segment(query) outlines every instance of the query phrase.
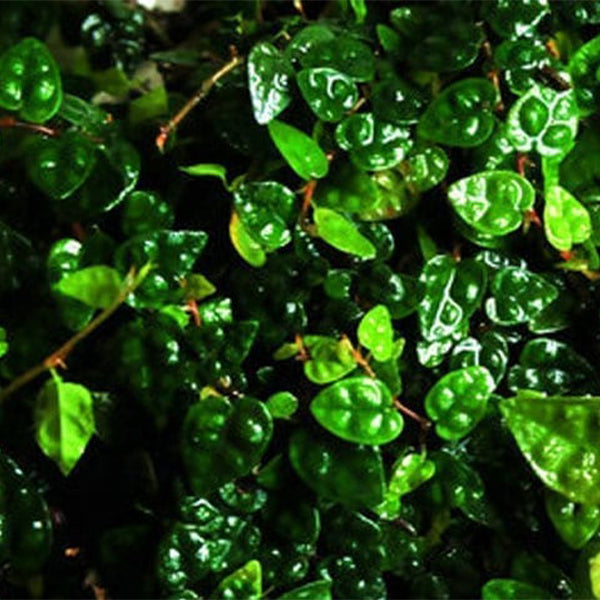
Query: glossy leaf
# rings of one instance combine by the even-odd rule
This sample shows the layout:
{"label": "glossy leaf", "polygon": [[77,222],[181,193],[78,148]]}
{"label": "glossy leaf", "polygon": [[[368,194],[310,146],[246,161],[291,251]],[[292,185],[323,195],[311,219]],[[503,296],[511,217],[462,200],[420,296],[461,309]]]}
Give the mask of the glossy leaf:
{"label": "glossy leaf", "polygon": [[425,192],[439,184],[445,177],[448,169],[449,163],[448,157],[442,149],[436,146],[416,146],[409,154],[400,167],[406,181],[410,188],[418,193]]}
{"label": "glossy leaf", "polygon": [[376,120],[372,113],[360,113],[348,117],[337,126],[335,134],[338,145],[343,149],[349,152],[351,161],[359,168],[366,170],[381,170],[395,166],[403,159],[412,145],[410,137],[410,132],[407,128]]}
{"label": "glossy leaf", "polygon": [[389,520],[394,519],[400,516],[401,498],[414,490],[433,477],[435,473],[435,463],[427,458],[424,454],[409,453],[398,459],[393,465],[389,482],[385,495],[384,502],[377,509],[378,514],[383,518]]}
{"label": "glossy leaf", "polygon": [[62,278],[55,287],[61,293],[76,299],[93,308],[108,308],[118,300],[123,288],[123,282],[119,273],[114,268],[100,265],[85,268],[71,273]]}
{"label": "glossy leaf", "polygon": [[555,184],[546,190],[543,220],[546,237],[551,245],[560,251],[570,251],[573,245],[585,242],[592,233],[591,219],[588,210],[574,197],[567,190]]}
{"label": "glossy leaf", "polygon": [[353,80],[345,74],[328,67],[301,70],[297,75],[297,82],[303,97],[311,109],[320,120],[331,122],[336,122],[341,120],[347,112],[351,110],[358,100],[358,91]]}
{"label": "glossy leaf", "polygon": [[600,427],[597,416],[600,405],[600,399],[596,397],[547,397],[537,392],[523,392],[512,398],[500,401],[500,409],[522,453],[540,479],[551,489],[564,495],[571,501],[591,505],[600,504],[600,453],[596,441]]}
{"label": "glossy leaf", "polygon": [[493,331],[487,331],[479,339],[472,337],[465,338],[459,342],[454,347],[450,361],[450,369],[455,370],[473,366],[481,366],[486,368],[490,372],[497,386],[504,376],[507,368],[509,357],[509,350],[505,337],[500,333]]}
{"label": "glossy leaf", "polygon": [[293,69],[288,60],[271,44],[267,42],[262,42],[253,47],[248,57],[248,78],[250,92],[255,119],[259,124],[264,125],[279,115],[291,103],[291,80],[293,76]]}
{"label": "glossy leaf", "polygon": [[485,306],[486,312],[492,321],[501,325],[514,325],[531,321],[537,316],[558,297],[558,289],[548,281],[539,275],[518,267],[507,267],[500,270],[492,281],[491,289],[492,297],[487,300]]}
{"label": "glossy leaf", "polygon": [[544,156],[555,156],[565,154],[571,147],[576,135],[578,127],[577,109],[572,91],[558,92],[546,87],[534,86],[513,105],[508,115],[506,134],[508,139],[514,148],[522,152],[528,152],[533,150]]}
{"label": "glossy leaf", "polygon": [[496,385],[489,371],[484,366],[472,366],[450,372],[441,378],[429,391],[425,399],[425,408],[429,417],[436,423],[436,432],[439,437],[449,440],[457,440],[469,433],[485,415],[488,400]]}
{"label": "glossy leaf", "polygon": [[323,177],[328,173],[329,163],[327,157],[315,140],[298,129],[279,120],[271,120],[268,125],[269,132],[274,143],[290,167],[302,178],[306,180]]}
{"label": "glossy leaf", "polygon": [[279,183],[271,181],[264,182],[252,182],[241,185],[234,191],[234,205],[237,214],[247,233],[266,251],[273,251],[291,242],[291,233],[289,228],[295,216],[296,202],[295,196],[291,190]]}
{"label": "glossy leaf", "polygon": [[588,115],[596,111],[599,105],[598,96],[600,89],[600,83],[597,76],[597,71],[600,64],[600,36],[597,36],[592,39],[580,47],[571,58],[569,65],[569,71],[573,81],[574,87],[574,93],[577,105],[582,115]]}
{"label": "glossy leaf", "polygon": [[490,25],[497,34],[503,37],[523,37],[533,35],[535,28],[538,24],[549,12],[549,4],[547,0],[529,0],[525,2],[515,2],[515,0],[491,0],[482,5],[482,16],[488,21]]}
{"label": "glossy leaf", "polygon": [[600,528],[600,507],[596,506],[576,504],[558,493],[547,489],[545,497],[546,511],[558,534],[567,545],[575,549],[580,549],[584,547]]}
{"label": "glossy leaf", "polygon": [[536,83],[536,77],[540,70],[551,65],[551,57],[541,40],[534,38],[519,38],[506,40],[496,47],[494,54],[494,59],[497,65],[504,73],[508,85],[513,93],[521,95],[529,91]]}
{"label": "glossy leaf", "polygon": [[231,600],[260,600],[262,593],[262,579],[261,564],[256,560],[252,560],[228,576],[220,582],[217,588],[210,596],[216,599]]}
{"label": "glossy leaf", "polygon": [[335,435],[345,440],[361,444],[378,445],[388,443],[399,436],[403,428],[403,419],[395,407],[392,396],[388,388],[379,380],[367,377],[353,377],[337,382],[321,391],[311,402],[310,409],[313,415],[320,424]]}
{"label": "glossy leaf", "polygon": [[419,135],[432,141],[450,146],[465,147],[477,146],[486,140],[492,133],[494,126],[493,112],[497,94],[495,88],[488,80],[474,78],[460,81],[449,86],[432,102],[419,120],[418,131]]}
{"label": "glossy leaf", "polygon": [[373,87],[372,96],[373,112],[376,119],[398,125],[407,125],[416,123],[426,107],[427,97],[421,90],[412,86],[403,80],[396,77],[389,77]]}
{"label": "glossy leaf", "polygon": [[421,333],[426,340],[431,342],[447,338],[460,331],[463,326],[480,304],[486,287],[486,272],[482,266],[471,260],[465,260],[457,263],[448,255],[438,255],[428,261],[423,270],[420,280],[425,287],[424,297],[418,307],[419,321]]}
{"label": "glossy leaf", "polygon": [[90,175],[96,162],[96,152],[91,142],[84,137],[74,132],[67,132],[58,139],[42,138],[36,140],[29,149],[28,174],[33,183],[42,191],[52,198],[58,200],[62,200],[68,197],[85,183]]}
{"label": "glossy leaf", "polygon": [[513,391],[520,389],[538,390],[552,395],[593,393],[600,389],[600,382],[598,376],[590,363],[565,343],[557,340],[542,337],[529,340],[523,348],[519,357],[519,363],[511,367],[508,378],[508,386]]}
{"label": "glossy leaf", "polygon": [[8,352],[9,346],[7,339],[6,330],[2,327],[0,327],[0,358],[2,358]]}
{"label": "glossy leaf", "polygon": [[233,210],[229,225],[229,232],[231,241],[238,254],[249,264],[254,267],[262,267],[266,261],[266,253],[258,242],[256,242],[242,223],[237,213]]}
{"label": "glossy leaf", "polygon": [[283,391],[285,392],[278,392],[270,396],[267,401],[266,405],[273,418],[281,418],[286,419],[291,417],[295,413],[298,408],[299,403],[297,397],[292,394],[293,393]]}
{"label": "glossy leaf", "polygon": [[54,461],[65,476],[69,475],[79,461],[95,431],[95,425],[92,396],[88,389],[82,385],[66,382],[55,377],[46,382],[38,395],[35,406],[35,425],[37,442],[43,452]]}
{"label": "glossy leaf", "polygon": [[340,340],[326,336],[313,336],[304,336],[303,341],[309,353],[309,358],[304,364],[304,374],[311,381],[320,385],[328,384],[341,378],[353,371],[356,367],[356,360],[352,351],[352,347],[348,340],[344,338]]}
{"label": "glossy leaf", "polygon": [[122,214],[122,229],[126,235],[131,236],[138,234],[142,234],[161,229],[167,229],[172,227],[174,219],[173,210],[169,204],[162,200],[158,194],[151,192],[139,191],[135,191],[128,195],[125,201]]}
{"label": "glossy leaf", "polygon": [[361,345],[370,350],[376,361],[384,361],[388,360],[392,357],[393,347],[393,328],[389,311],[385,305],[378,305],[366,313],[360,322],[357,331],[358,340]]}
{"label": "glossy leaf", "polygon": [[223,397],[212,396],[197,402],[190,407],[183,424],[182,455],[189,482],[195,493],[201,495],[213,490],[230,480],[248,473],[260,460],[271,438],[273,425],[271,414],[263,403],[250,397],[239,398],[233,403]]}
{"label": "glossy leaf", "polygon": [[190,175],[195,176],[202,177],[206,176],[215,177],[221,180],[227,190],[230,187],[227,181],[227,170],[225,166],[213,163],[199,163],[192,165],[179,167],[180,170]]}
{"label": "glossy leaf", "polygon": [[322,39],[306,46],[305,50],[300,57],[300,62],[304,68],[314,68],[325,67],[337,70],[357,82],[369,81],[373,79],[375,70],[375,63],[372,51],[366,44],[348,35],[340,35],[327,39]]}
{"label": "glossy leaf", "polygon": [[340,251],[355,255],[365,259],[375,258],[376,250],[372,243],[359,232],[354,224],[336,211],[326,208],[317,207],[314,212],[314,218],[318,235],[329,244]]}
{"label": "glossy leaf", "polygon": [[0,106],[5,109],[18,112],[23,119],[39,123],[46,121],[55,115],[59,109],[63,98],[61,77],[58,67],[52,56],[45,45],[37,39],[29,37],[23,39],[0,56],[0,77],[2,84],[0,91]]}
{"label": "glossy leaf", "polygon": [[532,185],[523,177],[513,172],[497,170],[478,173],[453,183],[448,190],[448,198],[453,207],[463,220],[478,231],[493,236],[501,236],[520,228],[525,213],[532,209],[535,199],[535,192]]}
{"label": "glossy leaf", "polygon": [[317,437],[303,429],[297,429],[290,439],[289,455],[291,464],[302,480],[317,493],[351,507],[374,507],[382,501],[384,490],[384,476],[382,459],[377,447],[353,444],[330,437]]}
{"label": "glossy leaf", "polygon": [[544,590],[528,583],[510,579],[492,579],[485,584],[482,589],[482,600],[505,600],[508,598],[516,600],[549,600],[552,596]]}

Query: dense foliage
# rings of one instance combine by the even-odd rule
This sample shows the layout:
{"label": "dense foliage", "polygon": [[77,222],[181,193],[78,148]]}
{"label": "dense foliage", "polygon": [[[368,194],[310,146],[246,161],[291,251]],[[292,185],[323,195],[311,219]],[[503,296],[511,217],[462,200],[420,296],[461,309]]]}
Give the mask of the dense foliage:
{"label": "dense foliage", "polygon": [[0,9],[0,597],[95,598],[352,599],[407,598],[600,598],[600,126],[600,4],[593,1],[503,0],[422,3],[351,0],[276,2],[117,2],[2,2]]}

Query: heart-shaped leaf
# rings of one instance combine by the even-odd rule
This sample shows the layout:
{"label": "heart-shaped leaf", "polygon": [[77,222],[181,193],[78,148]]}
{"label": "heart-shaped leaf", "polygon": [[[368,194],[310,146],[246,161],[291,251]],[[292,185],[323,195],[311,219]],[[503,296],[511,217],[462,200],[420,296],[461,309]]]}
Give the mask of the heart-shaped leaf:
{"label": "heart-shaped leaf", "polygon": [[342,378],[356,368],[356,360],[353,354],[351,345],[347,339],[338,340],[332,337],[311,335],[303,337],[303,341],[309,353],[310,358],[304,364],[304,373],[309,380],[320,385],[327,384]]}
{"label": "heart-shaped leaf", "polygon": [[472,366],[485,366],[493,377],[496,384],[499,384],[505,374],[509,357],[509,352],[508,345],[505,338],[501,333],[493,331],[486,331],[479,340],[473,337],[469,337],[462,340],[454,347],[450,361],[450,369],[454,370]]}
{"label": "heart-shaped leaf", "polygon": [[291,464],[302,480],[318,494],[351,507],[374,507],[382,501],[384,492],[384,470],[379,448],[372,446],[352,444],[328,435],[326,437],[313,435],[304,429],[297,429],[290,438],[289,455]]}
{"label": "heart-shaped leaf", "polygon": [[485,171],[462,179],[452,184],[448,190],[448,197],[453,207],[463,220],[478,231],[482,233],[494,236],[502,236],[515,230],[522,224],[524,213],[532,208],[535,200],[535,192],[532,185],[523,177],[511,171]]}
{"label": "heart-shaped leaf", "polygon": [[64,475],[69,475],[83,454],[87,445],[95,431],[95,425],[92,395],[87,388],[81,385],[65,382],[56,377],[46,382],[37,398],[35,407],[36,437],[38,444],[44,453],[55,462]]}
{"label": "heart-shaped leaf", "polygon": [[293,69],[288,59],[284,56],[271,44],[267,42],[262,42],[253,47],[248,57],[248,80],[253,110],[256,121],[262,125],[267,123],[280,114],[291,103],[291,81],[294,75]]}
{"label": "heart-shaped leaf", "polygon": [[592,227],[590,215],[586,207],[582,204],[565,189],[557,185],[552,185],[545,191],[544,220],[544,229],[549,243],[560,251],[570,251],[573,244],[584,243],[592,233]]}
{"label": "heart-shaped leaf", "polygon": [[249,397],[238,398],[233,403],[223,397],[210,396],[197,402],[190,407],[183,424],[182,455],[189,482],[195,494],[203,495],[216,489],[226,482],[246,474],[259,462],[271,438],[273,426],[271,415],[264,403]]}
{"label": "heart-shaped leaf", "polygon": [[469,433],[485,415],[488,400],[496,385],[489,371],[484,366],[472,366],[450,372],[437,381],[435,385],[430,389],[425,399],[425,408],[429,416],[436,424],[436,432],[439,437],[448,440],[457,440]]}
{"label": "heart-shaped leaf", "polygon": [[26,120],[41,123],[53,117],[59,110],[63,96],[60,72],[56,63],[45,45],[36,38],[28,37],[8,49],[0,58],[0,79],[3,83],[0,87],[0,106],[8,110],[19,111],[19,115]]}
{"label": "heart-shaped leaf", "polygon": [[84,183],[89,176],[96,162],[96,152],[94,147],[88,139],[74,132],[67,132],[57,139],[38,139],[30,146],[27,164],[27,171],[30,178],[37,187],[53,199],[62,200],[68,197]]}
{"label": "heart-shaped leaf", "polygon": [[497,93],[492,83],[486,79],[472,78],[454,83],[444,90],[429,106],[419,120],[418,133],[425,138],[448,146],[467,147],[478,146],[490,136],[494,127],[494,119],[493,112],[497,98]]}
{"label": "heart-shaped leaf", "polygon": [[343,149],[349,152],[351,159],[356,166],[365,170],[380,170],[390,168],[400,163],[412,145],[408,128],[376,120],[372,113],[362,113],[350,116],[339,124],[335,133],[337,143]]}
{"label": "heart-shaped leaf", "polygon": [[600,423],[598,416],[600,409],[600,398],[591,396],[577,397],[548,397],[540,392],[520,392],[516,397],[500,401],[500,409],[521,451],[535,472],[548,487],[562,494],[572,501],[588,505],[600,505],[600,449],[597,442],[600,432]]}
{"label": "heart-shaped leaf", "polygon": [[352,109],[358,99],[358,91],[354,82],[350,77],[334,69],[323,67],[319,68],[306,69],[299,72],[297,76],[297,82],[303,97],[311,109],[320,120],[331,122],[336,122],[341,120],[346,112]]}
{"label": "heart-shaped leaf", "polygon": [[373,445],[380,445],[390,442],[399,436],[403,428],[403,419],[395,407],[391,392],[381,381],[368,377],[353,377],[337,382],[321,391],[311,402],[310,409],[313,415],[320,424],[338,437],[351,442]]}
{"label": "heart-shaped leaf", "polygon": [[514,103],[508,115],[506,134],[508,139],[514,148],[522,152],[527,152],[534,150],[544,156],[555,156],[565,154],[571,147],[576,135],[578,126],[578,111],[572,90],[558,92],[547,87],[536,85]]}

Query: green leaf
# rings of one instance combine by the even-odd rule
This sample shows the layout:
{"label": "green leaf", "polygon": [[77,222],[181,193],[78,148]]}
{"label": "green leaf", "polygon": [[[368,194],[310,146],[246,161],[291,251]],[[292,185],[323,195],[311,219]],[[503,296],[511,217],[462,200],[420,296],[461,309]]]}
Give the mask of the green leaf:
{"label": "green leaf", "polygon": [[485,414],[488,400],[496,385],[489,371],[484,366],[472,366],[450,372],[441,378],[429,391],[425,399],[425,408],[428,415],[436,424],[436,432],[439,437],[448,440],[458,440],[472,431]]}
{"label": "green leaf", "polygon": [[221,180],[227,190],[230,190],[231,188],[227,180],[227,170],[225,166],[219,164],[209,163],[199,163],[194,165],[179,167],[180,170],[190,175],[200,177],[207,176],[216,177]]}
{"label": "green leaf", "polygon": [[272,181],[244,183],[235,189],[234,196],[234,206],[240,220],[249,236],[268,253],[288,244],[291,240],[290,228],[296,216],[297,205],[294,193],[282,184]]}
{"label": "green leaf", "polygon": [[240,256],[249,264],[254,267],[262,267],[265,263],[267,258],[266,253],[260,244],[256,242],[242,223],[237,213],[233,211],[231,217],[229,227],[229,233],[232,244]]}
{"label": "green leaf", "polygon": [[216,286],[201,274],[193,273],[187,277],[183,283],[185,294],[185,298],[188,300],[192,299],[198,301],[202,300],[211,295],[216,291]]}
{"label": "green leaf", "polygon": [[370,81],[374,78],[375,70],[375,62],[373,52],[367,45],[351,36],[343,34],[326,38],[320,34],[321,39],[317,39],[313,43],[305,45],[304,52],[299,56],[302,68],[312,68],[327,67],[338,71],[346,75],[355,81],[360,82]]}
{"label": "green leaf", "polygon": [[449,164],[449,159],[445,152],[440,148],[436,146],[426,146],[420,145],[411,150],[405,161],[401,164],[400,169],[409,187],[418,193],[425,192],[439,184],[445,178]]}
{"label": "green leaf", "polygon": [[6,330],[2,327],[0,327],[0,358],[2,358],[8,352],[9,346],[7,339]]}
{"label": "green leaf", "polygon": [[600,505],[600,450],[597,443],[600,427],[598,412],[600,408],[600,397],[548,397],[537,392],[523,392],[512,398],[500,401],[500,409],[521,451],[537,475],[549,488],[562,494],[572,501],[588,505]]}
{"label": "green leaf", "polygon": [[93,308],[108,308],[116,302],[123,289],[123,282],[121,276],[115,269],[101,265],[85,268],[68,274],[59,281],[55,287],[61,293],[76,299]]}
{"label": "green leaf", "polygon": [[332,582],[328,580],[318,580],[294,589],[279,596],[278,600],[332,600],[331,588]]}
{"label": "green leaf", "polygon": [[260,600],[262,593],[262,573],[261,564],[256,560],[251,560],[221,581],[216,589],[211,595],[212,598],[225,600]]}
{"label": "green leaf", "polygon": [[368,377],[360,376],[342,380],[322,390],[311,402],[310,409],[318,423],[335,435],[347,441],[363,444],[378,445],[387,443],[397,438],[403,430],[403,419],[396,409],[389,389],[381,381]]}
{"label": "green leaf", "polygon": [[390,520],[400,517],[401,501],[402,496],[408,494],[433,477],[435,473],[435,463],[427,459],[425,454],[409,453],[396,460],[392,468],[390,480],[385,495],[384,501],[376,510],[380,517]]}
{"label": "green leaf", "polygon": [[269,132],[274,143],[290,167],[302,178],[306,180],[323,177],[328,173],[329,163],[324,152],[314,140],[303,132],[296,128],[278,120],[271,120],[268,125]]}
{"label": "green leaf", "polygon": [[510,38],[521,37],[530,37],[535,33],[535,29],[539,22],[550,12],[547,0],[534,0],[524,3],[507,0],[491,0],[482,5],[482,15],[496,33],[502,37]]}
{"label": "green leaf", "polygon": [[600,528],[600,506],[576,504],[560,494],[546,489],[545,500],[546,511],[558,534],[569,547],[576,549],[582,549]]}
{"label": "green leaf", "polygon": [[394,333],[389,310],[385,305],[377,305],[364,315],[359,324],[357,331],[359,343],[369,350],[377,361],[387,361],[392,357],[393,347],[393,339]]}
{"label": "green leaf", "polygon": [[418,88],[395,76],[391,76],[374,85],[371,98],[374,114],[376,119],[398,125],[407,125],[417,123],[427,104],[427,96]]}
{"label": "green leaf", "polygon": [[528,341],[523,348],[519,357],[519,363],[511,367],[508,378],[508,386],[513,391],[520,389],[538,390],[552,395],[593,393],[600,389],[600,380],[591,364],[564,342],[548,338],[536,338]]}
{"label": "green leaf", "polygon": [[30,145],[27,166],[27,173],[34,184],[43,192],[55,200],[62,200],[68,197],[85,183],[90,175],[96,163],[96,150],[89,140],[75,132],[68,131],[58,138],[38,138]]}
{"label": "green leaf", "polygon": [[358,168],[366,170],[380,170],[390,168],[401,162],[412,145],[408,128],[376,120],[372,113],[362,113],[349,116],[337,126],[335,135],[338,145],[343,149],[349,152],[350,158]]}
{"label": "green leaf", "polygon": [[132,100],[129,105],[128,120],[131,125],[134,126],[151,121],[169,114],[169,99],[166,87],[158,84],[155,88]]}
{"label": "green leaf", "polygon": [[576,102],[582,116],[590,115],[600,107],[599,95],[600,89],[600,82],[597,76],[597,72],[600,65],[600,35],[595,37],[580,47],[572,57],[569,63],[569,70],[574,86],[574,91]]}
{"label": "green leaf", "polygon": [[482,600],[549,600],[553,597],[544,590],[528,583],[510,579],[491,579],[482,587]]}
{"label": "green leaf", "polygon": [[291,81],[294,75],[293,69],[288,59],[279,52],[271,43],[261,42],[253,47],[248,56],[248,79],[253,111],[256,120],[259,124],[264,125],[276,117],[288,106],[292,99],[291,90]]}
{"label": "green leaf", "polygon": [[214,490],[230,480],[247,474],[260,460],[271,438],[273,427],[271,415],[265,404],[253,398],[246,396],[237,399],[233,403],[223,397],[211,396],[197,402],[191,406],[184,421],[182,433],[182,457],[190,485],[195,494],[202,495]]}
{"label": "green leaf", "polygon": [[291,393],[286,391],[282,391],[271,395],[267,400],[266,405],[273,418],[289,419],[297,411],[299,403],[297,397]]}
{"label": "green leaf", "polygon": [[376,257],[376,250],[372,243],[360,233],[354,223],[335,211],[327,208],[317,207],[314,212],[314,220],[317,227],[317,233],[322,239],[335,248],[341,251],[358,256],[364,259],[371,259]]}
{"label": "green leaf", "polygon": [[493,331],[486,331],[479,340],[473,337],[469,337],[462,340],[454,346],[449,366],[451,370],[455,370],[473,366],[482,366],[488,369],[497,386],[504,376],[508,364],[509,354],[509,350],[505,337],[500,333]]}
{"label": "green leaf", "polygon": [[352,444],[330,436],[324,437],[316,437],[304,429],[297,429],[290,438],[289,456],[291,464],[302,480],[318,494],[351,507],[374,507],[382,501],[384,490],[384,475],[382,459],[378,447]]}
{"label": "green leaf", "polygon": [[311,109],[319,119],[329,122],[336,122],[341,120],[346,112],[350,111],[358,100],[358,91],[355,83],[350,77],[334,69],[322,67],[320,68],[304,69],[297,74],[297,82],[303,97]]}
{"label": "green leaf", "polygon": [[507,40],[498,45],[494,52],[494,60],[497,66],[502,70],[511,91],[517,95],[521,95],[529,91],[536,83],[536,76],[540,70],[550,66],[551,58],[542,40],[534,38],[520,38]]}
{"label": "green leaf", "polygon": [[38,123],[46,121],[55,115],[59,110],[62,100],[62,85],[60,73],[57,65],[47,48],[43,43],[32,37],[27,37],[9,49],[0,56],[0,79],[2,83],[0,91],[0,106],[5,109],[18,112],[23,119]]}
{"label": "green leaf", "polygon": [[421,275],[420,280],[425,287],[424,297],[418,307],[419,321],[421,333],[425,340],[433,342],[447,338],[461,331],[465,324],[480,304],[485,291],[487,278],[484,267],[472,260],[467,259],[457,263],[448,255],[438,255],[428,261],[425,266]]}
{"label": "green leaf", "polygon": [[523,177],[513,172],[497,170],[481,172],[453,183],[448,190],[448,198],[453,207],[462,219],[472,227],[482,233],[494,236],[505,235],[519,228],[523,220],[524,213],[532,209],[535,199],[535,192],[532,185]]}
{"label": "green leaf", "polygon": [[558,297],[558,289],[551,283],[541,276],[519,267],[505,267],[500,270],[492,281],[491,289],[492,297],[487,299],[485,307],[488,317],[494,322],[501,325],[515,325],[521,323],[526,323],[534,319]]}
{"label": "green leaf", "polygon": [[72,124],[86,131],[95,135],[102,135],[103,130],[106,128],[110,121],[108,113],[98,106],[90,103],[76,96],[69,94],[64,94],[58,115]]}
{"label": "green leaf", "polygon": [[544,230],[549,243],[560,251],[569,251],[574,244],[583,243],[589,238],[592,232],[591,218],[587,209],[565,189],[557,185],[553,185],[546,190],[543,219],[544,223]]}
{"label": "green leaf", "polygon": [[304,364],[304,373],[309,380],[320,385],[327,384],[342,378],[356,368],[356,362],[349,339],[338,340],[329,336],[304,336],[303,342],[309,353],[309,359]]}
{"label": "green leaf", "polygon": [[570,150],[576,135],[578,126],[577,108],[572,90],[558,92],[549,88],[536,85],[514,103],[508,115],[506,134],[508,139],[514,148],[522,152],[528,152],[533,150],[544,156],[556,156],[564,154]]}
{"label": "green leaf", "polygon": [[127,196],[124,203],[121,220],[121,225],[124,233],[128,236],[143,234],[162,229],[168,229],[173,226],[174,218],[173,209],[156,193],[138,190],[133,192]]}
{"label": "green leaf", "polygon": [[368,10],[366,0],[349,0],[352,9],[355,15],[355,19],[357,24],[362,24],[366,18]]}
{"label": "green leaf", "polygon": [[85,451],[86,447],[95,431],[95,425],[92,395],[88,389],[82,385],[65,382],[56,376],[46,382],[42,388],[36,400],[35,409],[35,423],[36,437],[38,444],[44,453],[55,462],[65,476],[69,475]]}
{"label": "green leaf", "polygon": [[432,141],[450,146],[463,147],[471,147],[478,146],[490,136],[494,128],[494,121],[493,112],[497,98],[497,93],[492,83],[486,79],[472,78],[456,82],[445,89],[429,106],[419,121],[417,132],[421,136]]}

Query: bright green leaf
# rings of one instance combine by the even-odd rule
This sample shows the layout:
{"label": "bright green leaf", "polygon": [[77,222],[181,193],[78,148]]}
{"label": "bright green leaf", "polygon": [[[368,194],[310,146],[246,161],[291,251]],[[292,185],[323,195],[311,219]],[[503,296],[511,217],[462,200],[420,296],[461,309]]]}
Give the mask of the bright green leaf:
{"label": "bright green leaf", "polygon": [[565,189],[557,185],[553,185],[546,190],[543,219],[546,236],[550,244],[560,251],[569,251],[574,244],[583,243],[590,237],[592,230],[590,215],[587,209]]}
{"label": "bright green leaf", "polygon": [[389,311],[385,305],[377,305],[364,315],[359,324],[357,332],[359,343],[369,350],[377,361],[386,361],[391,358],[393,349],[393,338],[394,332]]}
{"label": "bright green leaf", "polygon": [[256,560],[251,560],[221,581],[215,591],[211,594],[211,598],[222,600],[260,600],[262,593],[262,573],[261,564]]}
{"label": "bright green leaf", "polygon": [[327,208],[317,207],[314,212],[314,220],[317,227],[317,233],[326,242],[340,251],[355,255],[365,259],[371,259],[376,257],[376,250],[372,243],[360,233],[354,223],[335,211]]}
{"label": "bright green leaf", "polygon": [[61,293],[81,301],[93,308],[107,308],[114,304],[123,290],[123,282],[121,276],[115,269],[101,265],[85,268],[71,273],[62,278],[55,287]]}
{"label": "bright green leaf", "polygon": [[297,397],[290,392],[282,391],[271,395],[267,400],[266,405],[274,419],[275,418],[279,418],[286,419],[291,417],[295,413],[298,408],[299,403]]}

